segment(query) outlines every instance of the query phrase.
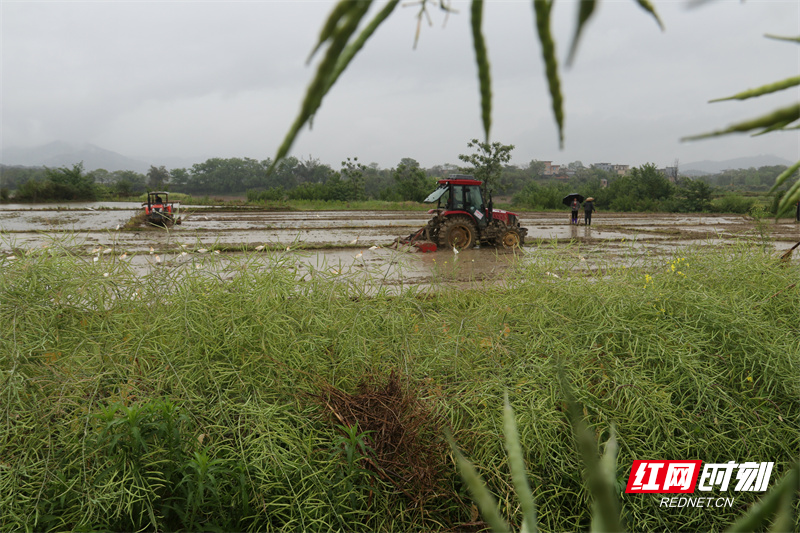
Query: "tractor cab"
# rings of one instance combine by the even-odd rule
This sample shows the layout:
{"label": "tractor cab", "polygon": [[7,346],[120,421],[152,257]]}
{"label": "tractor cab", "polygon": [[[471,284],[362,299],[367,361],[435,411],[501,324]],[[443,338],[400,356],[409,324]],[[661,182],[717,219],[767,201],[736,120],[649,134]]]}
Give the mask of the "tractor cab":
{"label": "tractor cab", "polygon": [[485,227],[491,219],[491,196],[487,205],[482,187],[483,182],[476,180],[471,176],[463,175],[455,175],[451,178],[439,180],[437,189],[423,201],[428,203],[437,202],[437,207],[429,211],[430,214],[447,215],[463,212],[471,217],[479,227]]}

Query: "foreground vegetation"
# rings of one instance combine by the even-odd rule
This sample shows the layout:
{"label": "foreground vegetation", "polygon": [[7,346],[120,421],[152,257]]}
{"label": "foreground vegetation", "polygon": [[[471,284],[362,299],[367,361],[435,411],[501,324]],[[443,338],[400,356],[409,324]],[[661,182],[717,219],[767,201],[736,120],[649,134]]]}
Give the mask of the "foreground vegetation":
{"label": "foreground vegetation", "polygon": [[[627,268],[599,264],[589,273],[577,249],[565,247],[531,249],[504,286],[479,286],[465,291],[443,286],[391,292],[355,273],[305,272],[289,255],[250,255],[223,270],[211,257],[182,269],[158,268],[142,278],[108,255],[93,263],[52,247],[0,263],[0,398],[0,530],[452,530],[479,527],[478,514],[458,476],[452,452],[443,435],[445,427],[478,468],[513,525],[522,523],[503,446],[503,398],[506,391],[514,409],[542,530],[588,529],[591,505],[557,372],[563,367],[590,431],[604,444],[613,431],[619,446],[615,477],[622,494],[633,459],[700,459],[707,462],[775,461],[770,487],[794,465],[800,448],[800,355],[798,267],[769,256],[761,247],[742,245],[709,253],[693,249],[667,260],[630,253]],[[721,530],[762,494],[732,493],[733,508],[659,509],[658,495],[621,495],[622,516],[631,530]]]}

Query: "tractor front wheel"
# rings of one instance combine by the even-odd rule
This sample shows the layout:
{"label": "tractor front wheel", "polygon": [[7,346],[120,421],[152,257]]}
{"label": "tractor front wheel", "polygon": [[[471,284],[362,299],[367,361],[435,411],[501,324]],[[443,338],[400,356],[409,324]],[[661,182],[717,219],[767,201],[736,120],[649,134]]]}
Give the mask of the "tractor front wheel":
{"label": "tractor front wheel", "polygon": [[477,237],[477,229],[474,223],[470,219],[465,216],[453,216],[445,221],[439,233],[439,235],[444,237],[444,243],[448,246],[459,250],[473,247]]}
{"label": "tractor front wheel", "polygon": [[512,228],[507,228],[509,229],[504,230],[501,234],[497,239],[496,244],[508,249],[520,247],[522,243],[522,238],[520,234],[517,230]]}

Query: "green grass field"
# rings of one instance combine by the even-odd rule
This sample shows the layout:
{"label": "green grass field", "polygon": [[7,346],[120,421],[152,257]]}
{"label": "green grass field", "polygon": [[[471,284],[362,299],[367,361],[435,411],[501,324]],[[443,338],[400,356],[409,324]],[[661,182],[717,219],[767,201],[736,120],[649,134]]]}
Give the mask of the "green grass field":
{"label": "green grass field", "polygon": [[722,530],[763,494],[737,493],[732,509],[659,509],[657,495],[622,495],[633,459],[700,459],[706,462],[775,461],[770,487],[797,461],[800,444],[800,269],[764,252],[761,247],[745,245],[717,249],[688,249],[668,260],[642,256],[636,268],[607,267],[595,275],[578,269],[579,257],[563,245],[537,249],[534,261],[517,266],[499,286],[410,288],[401,293],[321,271],[299,281],[295,262],[289,255],[245,255],[220,275],[207,258],[200,268],[158,269],[143,278],[103,257],[98,262],[49,249],[0,262],[0,530],[241,530],[444,531],[481,529],[481,519],[458,473],[445,428],[479,470],[512,526],[520,527],[521,517],[504,449],[503,400],[506,391],[513,406],[542,531],[589,529],[592,507],[558,375],[561,367],[601,451],[613,430],[619,447],[616,474],[623,518],[629,530]]}

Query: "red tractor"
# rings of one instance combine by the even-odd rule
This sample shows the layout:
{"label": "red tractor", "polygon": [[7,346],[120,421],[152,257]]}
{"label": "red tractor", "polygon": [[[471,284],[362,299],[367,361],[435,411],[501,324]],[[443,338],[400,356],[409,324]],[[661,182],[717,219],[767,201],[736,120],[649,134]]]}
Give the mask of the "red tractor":
{"label": "red tractor", "polygon": [[170,202],[168,197],[169,193],[165,191],[148,191],[147,202],[141,203],[144,210],[146,222],[150,225],[168,227],[174,224],[181,224],[181,218],[177,216],[180,202]]}
{"label": "red tractor", "polygon": [[483,182],[466,175],[454,175],[438,181],[439,187],[423,201],[428,203],[437,202],[437,207],[428,212],[434,215],[422,231],[421,237],[438,245],[458,249],[471,248],[477,243],[493,244],[507,248],[517,247],[523,244],[527,229],[520,226],[518,214],[493,208],[490,193],[487,200],[482,187]]}

